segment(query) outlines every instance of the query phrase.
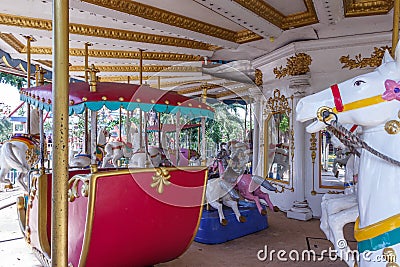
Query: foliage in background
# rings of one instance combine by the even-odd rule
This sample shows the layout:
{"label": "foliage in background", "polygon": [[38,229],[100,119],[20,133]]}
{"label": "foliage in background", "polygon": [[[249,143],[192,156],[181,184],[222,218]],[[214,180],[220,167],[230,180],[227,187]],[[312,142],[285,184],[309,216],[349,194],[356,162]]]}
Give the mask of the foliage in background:
{"label": "foliage in background", "polygon": [[12,123],[7,120],[8,119],[4,119],[6,118],[0,120],[0,141],[1,143],[7,140],[11,137],[12,131]]}
{"label": "foliage in background", "polygon": [[279,125],[279,127],[280,131],[285,132],[287,132],[289,129],[289,117],[285,114],[283,114],[281,121]]}
{"label": "foliage in background", "polygon": [[17,88],[20,89],[26,85],[27,84],[27,80],[24,78],[16,76],[11,74],[5,73],[0,72],[0,82],[3,83],[8,84]]}

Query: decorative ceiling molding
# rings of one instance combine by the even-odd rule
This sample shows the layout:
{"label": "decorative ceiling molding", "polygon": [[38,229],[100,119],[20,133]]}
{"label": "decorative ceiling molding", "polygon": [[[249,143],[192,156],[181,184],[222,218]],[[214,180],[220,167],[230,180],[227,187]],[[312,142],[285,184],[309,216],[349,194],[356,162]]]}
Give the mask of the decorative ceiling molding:
{"label": "decorative ceiling molding", "polygon": [[[216,84],[202,84],[202,85],[194,87],[188,88],[186,88],[182,90],[177,91],[177,93],[182,94],[188,94],[197,92],[201,92],[205,87],[206,85],[206,89],[209,90],[221,87],[223,86]],[[197,81],[200,82],[202,81]]]}
{"label": "decorative ceiling molding", "polygon": [[312,61],[311,56],[305,53],[297,53],[293,56],[287,59],[287,64],[285,68],[284,69],[281,65],[278,69],[276,66],[273,70],[274,73],[276,78],[280,79],[286,76],[292,76],[305,74],[310,71],[309,65],[310,66]]}
{"label": "decorative ceiling molding", "polygon": [[225,97],[232,95],[238,95],[245,92],[250,88],[246,87],[244,88],[233,91],[234,90],[228,90],[218,94],[216,94],[216,98],[220,98]]}
{"label": "decorative ceiling molding", "polygon": [[[201,74],[201,67],[185,66],[164,66],[150,65],[146,65],[148,66],[143,66],[142,71],[145,72],[196,72],[200,72]],[[97,69],[101,72],[138,72],[140,71],[140,67],[138,66],[96,66]],[[70,66],[69,69],[70,72],[84,72],[85,68],[84,66]]]}
{"label": "decorative ceiling molding", "polygon": [[[102,82],[128,82],[128,80],[131,81],[138,81],[140,80],[140,76],[136,75],[127,75],[123,76],[102,76],[98,77],[100,78]],[[158,79],[159,76],[144,76],[141,78],[145,81],[151,80]],[[162,79],[175,78],[177,77],[175,76],[163,76]]]}
{"label": "decorative ceiling molding", "polygon": [[312,0],[303,0],[306,7],[308,11],[293,14],[286,16],[271,6],[263,0],[234,0],[235,2],[271,23],[283,30],[287,30],[293,28],[309,25],[313,24],[318,23],[318,18]]}
{"label": "decorative ceiling molding", "polygon": [[344,12],[346,17],[350,17],[365,16],[374,15],[387,14],[393,7],[394,1],[392,0],[366,0],[362,1],[356,0],[343,0]]}
{"label": "decorative ceiling molding", "polygon": [[15,50],[20,53],[21,53],[25,46],[15,37],[12,34],[0,33],[0,38],[9,45]]}
{"label": "decorative ceiling molding", "polygon": [[391,53],[391,47],[385,46],[381,46],[383,47],[374,47],[374,50],[369,58],[362,58],[361,54],[356,55],[354,59],[350,59],[349,55],[345,56],[341,56],[339,60],[343,65],[342,68],[346,68],[350,69],[370,67],[377,67],[381,65],[383,56],[384,56],[385,50],[387,50]]}
{"label": "decorative ceiling molding", "polygon": [[[236,43],[243,43],[262,39],[262,37],[248,30],[237,32],[214,25],[171,12],[151,6],[133,1],[127,0],[81,0],[84,2],[92,4],[113,10],[140,17],[150,20],[181,28],[200,33]],[[246,38],[242,37],[246,36]]]}
{"label": "decorative ceiling molding", "polygon": [[[160,35],[156,35],[138,32],[101,27],[80,24],[70,23],[69,28],[70,34],[74,34],[88,36],[129,41],[155,44],[189,48],[194,49],[213,51],[217,50],[219,47],[205,43],[187,39],[166,36]],[[0,13],[0,24],[28,28],[50,31],[52,30],[52,21],[34,18],[18,16]]]}

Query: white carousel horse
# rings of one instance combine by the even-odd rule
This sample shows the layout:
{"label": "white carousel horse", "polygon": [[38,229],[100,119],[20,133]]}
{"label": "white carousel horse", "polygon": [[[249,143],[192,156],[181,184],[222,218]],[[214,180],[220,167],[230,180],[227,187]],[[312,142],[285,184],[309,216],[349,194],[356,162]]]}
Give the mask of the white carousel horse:
{"label": "white carousel horse", "polygon": [[[320,220],[320,227],[329,241],[331,241],[335,248],[337,255],[345,261],[349,266],[353,267],[355,260],[350,253],[350,249],[346,243],[342,241],[345,240],[343,231],[343,227],[347,224],[355,221],[359,214],[358,210],[357,193],[357,185],[355,185],[355,177],[358,177],[358,157],[351,153],[345,166],[345,190],[344,194],[326,194],[322,197],[321,206],[321,210],[322,212]],[[331,141],[334,146],[343,150],[347,149],[345,145],[338,140],[332,133]]]}
{"label": "white carousel horse", "polygon": [[[105,155],[103,159],[102,165],[103,169],[107,164],[109,160],[112,160],[112,163],[114,167],[118,167],[117,161],[123,157],[128,159],[131,158],[134,152],[134,148],[130,147],[129,144],[126,143],[121,140],[122,141],[113,141],[106,144],[104,148]],[[137,133],[136,125],[135,127],[132,123],[133,126],[130,132],[131,135],[135,136]]]}
{"label": "white carousel horse", "polygon": [[208,180],[206,190],[206,199],[207,203],[218,211],[219,218],[222,225],[227,225],[228,222],[225,218],[223,211],[223,205],[230,207],[234,211],[236,218],[238,222],[245,222],[246,218],[240,214],[237,204],[236,199],[239,199],[239,196],[234,190],[235,185],[238,178],[243,173],[237,173],[228,163],[228,168],[224,171],[221,160],[218,160],[218,164],[219,172],[221,176],[218,178]]}
{"label": "white carousel horse", "polygon": [[37,164],[40,158],[39,141],[39,115],[38,110],[32,108],[30,117],[31,133],[33,134],[17,134],[3,144],[0,151],[0,182],[12,184],[5,176],[13,169],[15,169],[20,173],[16,180],[27,192],[28,187],[24,181],[24,179],[33,166]]}
{"label": "white carousel horse", "polygon": [[[400,167],[396,164],[381,158],[377,150],[384,155],[398,161],[400,157],[400,150],[398,146],[400,142],[400,134],[389,134],[389,132],[395,133],[400,107],[400,83],[400,64],[399,45],[396,49],[396,61],[386,51],[381,65],[372,72],[353,78],[312,95],[305,97],[299,101],[296,109],[297,115],[297,120],[303,122],[317,117],[318,109],[320,115],[328,115],[329,113],[322,114],[320,107],[326,106],[334,109],[340,124],[356,124],[362,126],[363,131],[362,138],[364,148],[361,152],[359,173],[360,179],[358,186],[359,220],[357,220],[355,228],[355,237],[358,242],[358,249],[362,255],[359,266],[388,266],[386,261],[377,262],[373,260],[392,250],[398,256],[400,252],[399,224],[400,216],[400,181],[399,177]],[[308,132],[316,132],[324,128],[325,124],[319,120],[306,127]]]}
{"label": "white carousel horse", "polygon": [[[91,156],[88,154],[84,154],[79,152],[75,152],[71,150],[70,149],[70,153],[69,166],[72,168],[87,168],[90,166],[91,162]],[[103,161],[104,149],[106,142],[106,138],[109,134],[109,132],[104,128],[106,127],[102,127],[99,131],[97,138],[96,153],[96,160],[97,162],[101,162]]]}

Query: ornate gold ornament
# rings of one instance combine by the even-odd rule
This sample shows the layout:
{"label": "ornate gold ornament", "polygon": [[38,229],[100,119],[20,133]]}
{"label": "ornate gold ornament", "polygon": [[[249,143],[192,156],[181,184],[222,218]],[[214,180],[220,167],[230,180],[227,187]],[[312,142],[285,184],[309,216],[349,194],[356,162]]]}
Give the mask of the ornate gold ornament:
{"label": "ornate gold ornament", "polygon": [[345,56],[341,56],[339,60],[343,65],[342,68],[354,69],[355,68],[376,67],[380,66],[383,57],[386,49],[387,50],[391,53],[391,47],[386,46],[383,46],[378,48],[374,46],[374,50],[369,58],[362,58],[361,54],[356,55],[354,59],[351,59],[349,55]]}
{"label": "ornate gold ornament", "polygon": [[169,25],[208,35],[225,40],[238,43],[242,43],[261,39],[260,36],[248,30],[237,32],[214,25],[201,21],[197,20],[161,9],[134,1],[126,0],[82,0],[85,2],[93,4],[128,14],[163,23]]}
{"label": "ornate gold ornament", "polygon": [[279,89],[275,89],[273,93],[273,97],[270,97],[267,101],[267,108],[266,112],[269,113],[284,113],[288,114],[291,112],[291,108],[289,106],[288,98],[281,94]]}
{"label": "ornate gold ornament", "polygon": [[171,177],[168,170],[164,168],[156,168],[156,172],[154,176],[152,177],[153,179],[153,181],[150,186],[153,188],[156,187],[159,194],[162,194],[164,190],[164,185],[167,186],[171,184],[171,183],[169,180]]}
{"label": "ornate gold ornament", "polygon": [[293,14],[286,16],[271,6],[264,0],[233,0],[237,3],[256,14],[262,18],[278,27],[283,30],[287,30],[291,28],[294,28],[313,24],[318,23],[318,18],[312,0],[304,0],[304,4],[307,10],[306,11]]}
{"label": "ornate gold ornament", "polygon": [[384,248],[382,253],[383,259],[387,262],[386,266],[391,267],[397,267],[399,266],[396,262],[395,264],[397,257],[396,252],[393,248],[387,247],[385,248]]}
{"label": "ornate gold ornament", "polygon": [[386,132],[392,135],[397,134],[400,132],[400,122],[396,120],[391,120],[387,122],[386,121],[384,128]]}
{"label": "ornate gold ornament", "polygon": [[287,64],[285,68],[282,67],[282,66],[274,68],[273,71],[274,73],[276,78],[280,79],[286,76],[290,76],[301,75],[305,74],[310,71],[309,65],[310,67],[312,60],[311,56],[305,53],[297,53],[293,56],[287,59]]}
{"label": "ornate gold ornament", "polygon": [[[69,179],[69,181],[68,198],[69,202],[73,202],[75,199],[80,197],[80,196],[84,197],[88,197],[89,191],[89,184],[90,176],[88,175],[76,175]],[[79,192],[78,188],[79,182],[81,182],[80,195],[79,195],[78,191]]]}
{"label": "ornate gold ornament", "polygon": [[[69,30],[70,34],[74,34],[121,40],[166,45],[196,49],[214,51],[220,47],[188,39],[159,35],[150,34],[109,28],[93,26],[81,24],[69,23]],[[52,21],[28,17],[18,16],[0,13],[0,24],[28,28],[51,31],[52,29]]]}
{"label": "ornate gold ornament", "polygon": [[371,15],[375,15],[386,14],[392,9],[394,0],[365,0],[361,1],[357,0],[343,0],[344,12],[346,17],[366,16]]}
{"label": "ornate gold ornament", "polygon": [[35,146],[30,147],[32,148],[28,148],[25,154],[27,162],[30,166],[33,166],[38,162],[40,153],[39,149]]}
{"label": "ornate gold ornament", "polygon": [[255,69],[255,84],[258,86],[262,86],[263,82],[263,74],[261,70],[257,69]]}
{"label": "ornate gold ornament", "polygon": [[[187,66],[170,66],[164,65],[166,66],[154,65],[150,65],[148,66],[143,66],[142,69],[143,72],[197,72],[201,72],[201,68],[199,67]],[[101,72],[138,72],[140,71],[140,67],[138,66],[97,66],[98,70]],[[69,69],[70,72],[76,72],[83,71],[85,70],[84,66],[70,66]]]}

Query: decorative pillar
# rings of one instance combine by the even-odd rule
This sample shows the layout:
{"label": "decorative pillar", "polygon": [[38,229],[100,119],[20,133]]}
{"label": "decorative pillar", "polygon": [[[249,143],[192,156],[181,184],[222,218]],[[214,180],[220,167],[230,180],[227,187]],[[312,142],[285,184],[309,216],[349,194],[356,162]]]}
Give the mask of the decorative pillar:
{"label": "decorative pillar", "polygon": [[250,105],[253,105],[253,114],[250,114],[250,116],[253,116],[254,125],[253,134],[253,149],[252,170],[252,174],[262,176],[262,168],[258,168],[259,159],[260,153],[260,132],[263,128],[259,126],[263,123],[262,116],[262,109],[264,96],[263,95],[259,88],[254,88],[257,90],[250,90],[250,94],[254,97],[254,102]]}
{"label": "decorative pillar", "polygon": [[301,98],[305,96],[307,90],[310,86],[310,75],[305,74],[299,75],[289,76],[289,89],[294,97],[292,98],[293,104],[292,116],[290,119],[293,126],[294,149],[292,151],[294,158],[292,169],[293,173],[294,181],[293,180],[295,191],[295,201],[292,208],[287,214],[287,217],[302,220],[308,220],[312,218],[312,211],[308,206],[304,208],[304,204],[307,203],[305,199],[305,186],[306,182],[305,175],[305,159],[304,155],[305,147],[305,123],[299,122],[295,120],[295,109],[298,102]]}

